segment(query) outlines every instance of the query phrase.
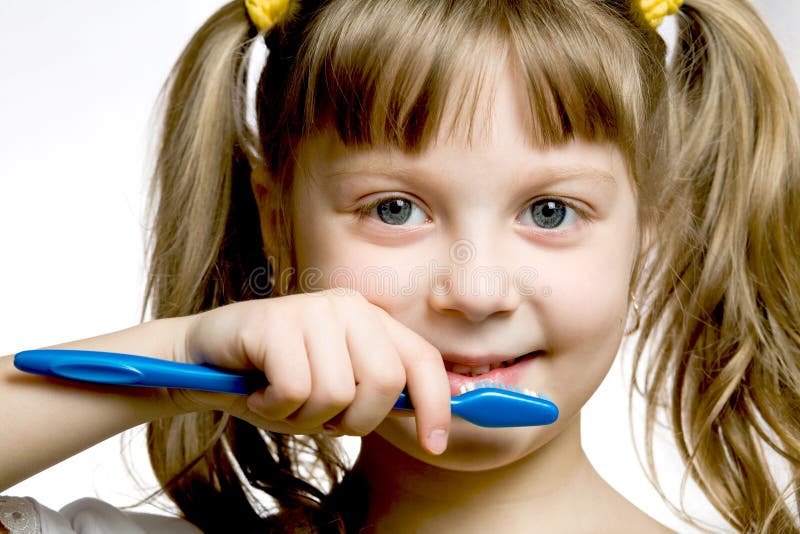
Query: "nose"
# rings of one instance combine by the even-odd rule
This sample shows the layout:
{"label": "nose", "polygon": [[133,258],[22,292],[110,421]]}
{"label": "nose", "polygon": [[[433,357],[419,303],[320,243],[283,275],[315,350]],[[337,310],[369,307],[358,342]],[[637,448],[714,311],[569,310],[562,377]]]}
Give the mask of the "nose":
{"label": "nose", "polygon": [[498,255],[491,252],[491,247],[484,246],[482,253],[470,240],[459,240],[450,247],[448,260],[441,264],[433,264],[429,294],[429,304],[432,309],[444,314],[458,314],[472,322],[480,322],[493,315],[508,314],[519,307],[521,298],[514,283],[513,275],[508,269],[492,259],[498,259]]}

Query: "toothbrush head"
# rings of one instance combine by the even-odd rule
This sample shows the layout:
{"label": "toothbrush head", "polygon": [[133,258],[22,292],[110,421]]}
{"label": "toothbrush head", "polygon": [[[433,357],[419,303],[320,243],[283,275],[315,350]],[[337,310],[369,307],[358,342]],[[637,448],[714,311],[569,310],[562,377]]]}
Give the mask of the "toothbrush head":
{"label": "toothbrush head", "polygon": [[[480,381],[462,386],[460,394],[451,398],[451,413],[478,426],[494,428],[508,427],[541,426],[551,424],[557,420],[559,412],[557,406],[545,396],[533,391],[492,381]],[[394,406],[395,409],[414,410],[407,393],[403,392]]]}
{"label": "toothbrush head", "polygon": [[495,428],[502,427],[540,426],[551,424],[558,419],[558,407],[546,397],[534,391],[493,381],[483,381],[462,385],[461,394],[451,399],[452,413],[476,425]]}

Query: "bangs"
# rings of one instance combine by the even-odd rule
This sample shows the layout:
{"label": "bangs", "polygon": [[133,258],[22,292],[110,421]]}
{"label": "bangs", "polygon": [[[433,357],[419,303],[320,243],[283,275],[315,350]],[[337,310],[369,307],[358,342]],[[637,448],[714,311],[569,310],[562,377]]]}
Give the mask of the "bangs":
{"label": "bangs", "polygon": [[490,124],[489,109],[478,109],[484,91],[491,87],[492,74],[500,65],[514,69],[514,78],[524,85],[520,92],[527,97],[526,123],[529,143],[540,147],[565,143],[579,136],[590,141],[610,141],[622,147],[631,145],[647,115],[642,66],[648,59],[628,17],[603,2],[591,3],[566,0],[518,1],[341,0],[329,2],[310,22],[287,93],[298,96],[284,117],[294,117],[285,126],[305,137],[332,127],[346,145],[391,145],[411,153],[424,150],[437,135],[465,135],[469,143],[475,139],[475,124]]}

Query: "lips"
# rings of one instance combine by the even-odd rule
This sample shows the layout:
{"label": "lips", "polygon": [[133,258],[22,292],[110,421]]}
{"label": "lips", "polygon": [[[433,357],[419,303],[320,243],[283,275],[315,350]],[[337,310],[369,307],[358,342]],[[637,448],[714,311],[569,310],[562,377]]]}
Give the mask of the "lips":
{"label": "lips", "polygon": [[[451,396],[458,396],[462,385],[480,382],[485,380],[503,383],[507,385],[518,385],[524,372],[535,358],[543,353],[543,351],[535,351],[509,360],[499,361],[493,369],[491,364],[483,364],[477,367],[445,362],[451,392]],[[466,374],[460,373],[465,367],[470,371]],[[478,374],[477,371],[483,371],[489,369]]]}
{"label": "lips", "polygon": [[492,370],[499,368],[506,368],[520,361],[524,358],[532,355],[534,353],[527,353],[527,354],[501,361],[495,361],[489,364],[475,365],[466,365],[459,363],[445,361],[445,366],[446,370],[460,375],[476,377],[485,374]]}

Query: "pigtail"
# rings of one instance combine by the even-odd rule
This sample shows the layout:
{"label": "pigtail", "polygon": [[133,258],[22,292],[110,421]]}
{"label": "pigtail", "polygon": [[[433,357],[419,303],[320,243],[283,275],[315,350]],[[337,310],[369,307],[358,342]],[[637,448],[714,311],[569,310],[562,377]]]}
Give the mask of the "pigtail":
{"label": "pigtail", "polygon": [[[250,183],[251,173],[262,159],[254,108],[246,105],[250,52],[265,53],[263,37],[251,24],[242,1],[234,1],[221,8],[196,32],[174,67],[165,88],[163,128],[150,196],[156,209],[149,256],[150,268],[144,303],[151,301],[153,318],[185,316],[233,302],[269,295],[262,286],[252,287],[251,275],[260,269],[268,279],[270,267],[264,255],[258,211]],[[326,493],[303,479],[309,459],[314,457],[335,488],[344,471],[343,453],[330,438],[283,435],[263,432],[246,422],[219,412],[199,412],[150,422],[147,437],[151,465],[162,488],[143,500],[147,501],[165,491],[187,519],[206,532],[289,532],[299,528],[317,532],[315,524],[337,525],[335,531],[343,530],[337,509],[326,508]]]}
{"label": "pigtail", "polygon": [[[237,138],[237,117],[241,112],[239,83],[243,48],[248,36],[249,26],[243,5],[235,1],[221,9],[198,30],[174,67],[164,89],[163,128],[150,196],[156,209],[149,248],[150,267],[145,302],[152,299],[153,318],[184,316],[219,305],[234,297],[224,275],[224,242],[235,182],[248,177],[247,165]],[[236,517],[236,524],[257,524],[258,518],[246,498],[222,446],[221,437],[231,417],[217,412],[204,412],[155,421],[148,425],[147,439],[151,465],[163,489],[178,506],[187,519],[207,531],[221,531],[225,520],[214,512],[219,506]]]}
{"label": "pigtail", "polygon": [[144,301],[153,300],[153,316],[158,318],[188,315],[229,300],[237,291],[221,275],[222,267],[218,261],[224,240],[235,181],[249,180],[249,167],[238,136],[244,98],[241,77],[243,49],[248,38],[249,25],[242,3],[233,2],[220,10],[200,28],[179,59],[165,87],[164,118],[158,157],[150,193],[156,207],[150,254],[150,273]]}
{"label": "pigtail", "polygon": [[[753,8],[743,0],[687,0],[680,12],[677,48],[669,68],[675,104],[672,114],[679,140],[674,157],[674,185],[663,201],[663,231],[650,264],[654,267],[644,287],[654,288],[637,347],[637,367],[646,342],[655,340],[642,385],[647,403],[646,443],[649,466],[653,473],[653,431],[659,409],[668,405],[673,434],[688,471],[724,518],[739,532],[800,532],[797,519],[800,466],[800,211],[800,114],[797,88],[779,47]],[[771,472],[768,464],[777,457],[782,467]]]}

